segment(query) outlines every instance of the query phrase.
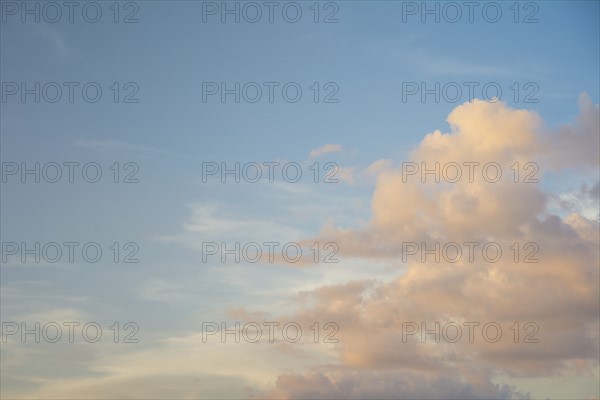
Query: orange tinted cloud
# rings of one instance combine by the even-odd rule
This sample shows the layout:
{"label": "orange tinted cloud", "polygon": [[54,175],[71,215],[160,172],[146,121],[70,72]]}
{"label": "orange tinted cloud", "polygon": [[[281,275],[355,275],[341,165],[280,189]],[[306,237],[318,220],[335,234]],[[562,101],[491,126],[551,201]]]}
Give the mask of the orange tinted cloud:
{"label": "orange tinted cloud", "polygon": [[[598,107],[582,96],[580,114],[575,124],[545,135],[540,117],[532,111],[511,109],[503,103],[476,101],[459,106],[448,117],[451,133],[437,131],[426,136],[408,160],[416,165],[441,163],[494,162],[502,167],[504,178],[492,183],[476,175],[473,181],[462,179],[455,183],[423,183],[417,174],[407,181],[406,170],[386,166],[379,174],[372,200],[372,220],[363,228],[324,227],[319,238],[338,242],[342,256],[363,258],[367,269],[369,260],[386,259],[407,270],[390,282],[363,281],[318,288],[299,297],[299,309],[283,318],[296,321],[335,321],[340,325],[337,366],[322,366],[318,372],[280,375],[270,395],[275,397],[306,398],[506,398],[523,396],[517,389],[493,384],[496,374],[517,377],[557,376],[573,372],[590,371],[598,365],[599,259],[598,239],[599,223],[576,213],[565,216],[553,215],[548,209],[548,194],[538,182],[516,182],[510,166],[534,161],[540,168],[537,178],[542,182],[545,167],[587,168],[598,161]],[[414,257],[402,262],[402,245],[408,241],[423,242],[432,247],[435,242],[493,242],[502,244],[503,256],[496,262],[487,262],[480,258],[472,262],[464,258],[454,263]],[[456,342],[425,340],[417,333],[404,342],[402,333],[408,322],[420,326],[423,321],[426,328],[454,323],[463,327],[463,339]],[[535,262],[523,263],[525,249],[517,256],[509,247],[515,242],[536,244]],[[482,336],[481,326],[492,322],[502,328],[501,338],[493,344]],[[468,322],[478,322],[474,342],[466,340]],[[526,337],[538,342],[524,342]]]}

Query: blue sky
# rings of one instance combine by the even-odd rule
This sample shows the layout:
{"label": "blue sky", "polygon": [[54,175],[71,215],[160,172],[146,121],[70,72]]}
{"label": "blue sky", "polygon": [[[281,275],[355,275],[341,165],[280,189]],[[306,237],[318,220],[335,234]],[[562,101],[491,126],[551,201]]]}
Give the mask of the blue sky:
{"label": "blue sky", "polygon": [[[101,262],[22,263],[17,257],[1,264],[2,321],[97,320],[106,330],[114,322],[135,321],[140,327],[139,344],[52,344],[3,343],[3,394],[9,397],[49,396],[144,397],[154,388],[156,396],[226,398],[273,395],[277,377],[287,372],[302,374],[324,364],[357,369],[336,349],[300,348],[310,354],[302,357],[270,348],[255,375],[244,361],[255,356],[255,349],[189,345],[205,321],[235,321],[235,310],[265,313],[273,318],[296,315],[298,293],[370,281],[388,284],[405,276],[408,266],[382,256],[345,254],[340,235],[341,262],[301,268],[280,263],[202,263],[201,242],[288,242],[328,236],[331,227],[361,238],[378,219],[379,195],[385,193],[383,171],[399,167],[432,131],[453,132],[446,118],[469,98],[454,102],[412,96],[403,103],[403,82],[425,82],[426,87],[475,81],[479,88],[492,82],[503,90],[499,103],[510,109],[523,109],[540,116],[539,139],[572,161],[587,142],[554,142],[552,138],[583,115],[582,130],[592,135],[600,90],[599,2],[595,1],[518,2],[520,22],[514,23],[511,2],[499,2],[503,14],[498,23],[488,23],[478,11],[472,24],[464,16],[457,23],[421,21],[418,15],[401,20],[407,1],[346,1],[318,3],[321,18],[334,9],[338,23],[313,23],[313,2],[297,2],[304,14],[298,23],[289,23],[276,11],[274,22],[220,22],[218,15],[208,15],[203,23],[203,1],[146,1],[121,3],[120,19],[134,9],[138,23],[113,23],[112,2],[98,2],[104,14],[98,23],[85,22],[77,8],[73,24],[64,17],[56,23],[21,21],[2,0],[0,71],[4,97],[9,83],[79,82],[72,104],[64,96],[56,103],[10,95],[0,104],[1,158],[3,163],[97,162],[104,173],[100,182],[25,183],[11,175],[2,185],[1,242],[99,242],[105,252]],[[598,227],[597,150],[591,149],[592,164],[545,161],[538,190],[549,199],[571,199],[530,216],[542,219],[557,214],[563,224],[573,212]],[[549,363],[573,367],[566,372],[531,370],[516,372],[505,366],[493,371],[513,376],[502,379],[490,372],[494,383],[516,385],[513,395],[529,392],[532,398],[599,396],[597,360],[578,369],[570,365],[595,356],[588,348],[586,356],[558,357]],[[299,162],[305,175],[300,182],[221,183],[218,179],[201,182],[204,163]],[[160,370],[161,358],[179,338],[190,346],[189,354],[216,362],[214,374],[185,366],[171,371],[173,382],[152,381],[154,370],[122,375],[110,357],[132,366],[137,359]],[[203,103],[203,82],[227,83],[278,82],[274,101],[242,102],[211,96]],[[340,184],[311,183],[309,166],[316,161],[340,165]],[[137,243],[139,264],[113,263],[108,247],[113,243]],[[117,161],[122,169],[127,162],[137,163],[139,183],[113,183],[111,166]],[[94,104],[81,99],[81,86],[94,81],[103,89],[102,98]],[[291,104],[282,98],[281,87],[292,81],[304,90],[301,100]],[[317,81],[321,98],[336,87],[335,103],[314,102],[311,87]],[[465,392],[478,396],[498,394],[469,381],[465,374]],[[310,152],[330,143],[340,148],[312,158]],[[48,367],[59,348],[66,361],[56,368]],[[238,368],[228,369],[215,361],[231,356]],[[368,167],[379,160],[390,160],[382,170],[368,172]],[[590,101],[591,115],[578,105],[584,92]],[[592,189],[589,200],[577,194],[583,184]],[[113,102],[112,83],[118,82],[120,102]],[[286,396],[305,396],[290,383]],[[520,21],[533,9],[538,23]],[[121,101],[136,87],[135,104]],[[115,382],[115,392],[102,390],[103,382]],[[533,87],[535,103],[522,102]],[[390,371],[375,362],[370,371]],[[202,391],[184,379],[198,379]],[[399,381],[383,372],[377,379]],[[515,82],[521,92],[518,100],[513,97]],[[364,382],[377,381],[362,370]],[[400,199],[397,208],[412,207]],[[324,389],[315,396],[332,396]]]}

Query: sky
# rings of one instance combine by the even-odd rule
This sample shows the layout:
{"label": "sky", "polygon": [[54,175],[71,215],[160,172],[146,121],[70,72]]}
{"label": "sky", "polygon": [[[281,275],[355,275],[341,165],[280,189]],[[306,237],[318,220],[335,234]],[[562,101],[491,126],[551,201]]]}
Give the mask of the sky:
{"label": "sky", "polygon": [[441,2],[363,1],[139,1],[53,2],[0,0],[0,243],[1,397],[9,399],[47,398],[294,399],[598,399],[600,395],[599,192],[600,2],[594,1]]}

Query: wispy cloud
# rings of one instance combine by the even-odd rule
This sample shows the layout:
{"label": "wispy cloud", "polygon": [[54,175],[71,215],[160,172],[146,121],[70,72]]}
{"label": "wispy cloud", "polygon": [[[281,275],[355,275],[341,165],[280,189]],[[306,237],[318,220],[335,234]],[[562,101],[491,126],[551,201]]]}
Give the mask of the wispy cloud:
{"label": "wispy cloud", "polygon": [[75,145],[79,147],[98,150],[120,150],[141,153],[180,157],[187,157],[178,153],[152,147],[142,145],[138,145],[117,141],[108,141],[86,140],[76,140]]}
{"label": "wispy cloud", "polygon": [[343,147],[339,144],[326,144],[322,146],[314,149],[310,151],[309,155],[309,159],[313,159],[329,153],[338,153],[343,151]]}
{"label": "wispy cloud", "polygon": [[34,27],[36,35],[45,43],[58,58],[63,59],[68,59],[76,50],[68,44],[67,38],[65,34],[57,30],[46,25],[35,24]]}

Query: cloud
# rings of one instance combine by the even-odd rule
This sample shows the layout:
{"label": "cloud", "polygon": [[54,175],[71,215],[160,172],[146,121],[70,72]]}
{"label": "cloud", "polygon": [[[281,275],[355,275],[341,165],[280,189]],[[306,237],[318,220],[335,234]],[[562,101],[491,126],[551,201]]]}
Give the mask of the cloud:
{"label": "cloud", "polygon": [[40,39],[52,50],[52,52],[62,59],[68,59],[76,51],[67,42],[66,36],[62,33],[57,30],[44,25],[37,24],[33,29],[36,35]]}
{"label": "cloud", "polygon": [[[538,183],[525,181],[531,175],[540,181],[549,163],[553,169],[555,158],[547,156],[558,154],[562,147],[562,134],[541,135],[542,121],[535,112],[511,109],[502,103],[477,101],[459,106],[448,116],[451,133],[434,132],[427,135],[412,153],[409,162],[421,170],[433,169],[436,163],[440,165],[439,170],[453,163],[460,166],[461,178],[457,183],[434,182],[434,177],[420,174],[406,176],[407,162],[398,168],[391,168],[387,162],[380,170],[372,200],[372,218],[367,228],[355,230],[338,227],[324,226],[321,236],[340,241],[341,251],[356,255],[365,251],[367,256],[396,255],[397,244],[406,241],[432,240],[436,238],[459,240],[484,240],[490,237],[505,239],[525,238],[527,230],[539,224],[539,219],[548,214],[547,209],[550,194],[543,191]],[[502,170],[501,179],[493,184],[485,180],[483,166],[496,162]],[[588,106],[584,103],[578,121],[586,120],[576,126],[595,126]],[[575,151],[568,156],[570,169],[589,165],[588,159],[574,157]],[[464,163],[479,163],[473,174],[473,183],[469,179],[469,171]],[[582,131],[581,136],[592,136],[592,129]],[[517,179],[514,170],[518,161],[520,173]],[[588,141],[579,141],[580,146],[589,147]],[[524,167],[529,162],[535,163],[526,171]],[[566,156],[570,149],[561,153]]]}
{"label": "cloud", "polygon": [[118,141],[109,141],[87,140],[76,140],[75,145],[79,147],[94,149],[99,151],[106,150],[112,151],[117,150],[124,150],[130,152],[145,153],[170,156],[185,157],[177,153],[147,146],[130,144]]}
{"label": "cloud", "polygon": [[599,105],[594,105],[588,94],[580,94],[579,101],[580,113],[577,117],[574,123],[563,126],[556,131],[551,133],[544,138],[545,140],[543,147],[545,155],[547,158],[547,167],[555,169],[566,168],[593,168],[597,169],[600,164],[600,151],[599,147],[600,117],[599,119],[600,110]]}
{"label": "cloud", "polygon": [[337,144],[326,144],[322,146],[314,149],[310,151],[309,155],[309,159],[311,159],[319,157],[325,154],[334,153],[343,151],[343,147],[341,145]]}
{"label": "cloud", "polygon": [[213,203],[194,203],[189,206],[192,211],[188,221],[183,224],[184,233],[173,236],[163,236],[157,239],[164,241],[175,241],[184,243],[200,250],[202,240],[218,242],[231,240],[231,235],[234,234],[237,241],[254,242],[280,240],[292,241],[303,235],[300,230],[278,221],[258,218],[250,218],[236,210],[227,210]]}
{"label": "cloud", "polygon": [[[589,168],[597,163],[597,158],[598,118],[597,108],[584,98],[580,103],[581,112],[575,123],[546,134],[541,118],[533,111],[512,109],[505,104],[476,101],[458,106],[449,116],[450,133],[436,131],[425,136],[408,160],[417,166],[466,162],[497,163],[504,173],[497,182],[489,182],[480,171],[470,181],[465,176],[456,183],[425,181],[417,175],[408,180],[402,166],[394,168],[382,161],[376,168],[379,172],[372,200],[372,218],[364,227],[350,228],[327,224],[315,240],[336,241],[345,259],[362,259],[367,269],[370,261],[385,260],[403,266],[405,272],[388,282],[360,281],[317,288],[297,296],[297,309],[277,318],[306,322],[317,320],[334,321],[340,325],[336,365],[324,365],[315,373],[298,372],[281,374],[268,396],[283,398],[521,398],[527,395],[495,381],[498,376],[518,378],[555,377],[586,374],[598,367],[599,339],[599,222],[575,211],[562,217],[549,212],[550,195],[539,182],[517,179],[510,167],[535,162],[539,169],[535,175],[541,183],[547,168]],[[471,262],[465,255],[456,262],[417,257],[402,260],[403,242],[425,243],[431,249],[435,243],[494,242],[501,246],[503,256],[498,262],[488,262],[481,255]],[[426,328],[453,323],[461,325],[470,321],[483,325],[492,322],[501,327],[503,334],[495,344],[485,340],[481,332],[472,343],[463,336],[459,342],[424,340],[417,335],[404,342],[401,334],[406,322],[425,323]],[[527,242],[534,249],[536,262],[524,263]],[[596,196],[597,190],[585,186],[580,193],[587,198]],[[524,343],[527,333],[538,339],[538,343]],[[586,396],[598,388],[583,387]],[[514,334],[515,322],[519,322],[516,344]],[[509,247],[517,242],[520,255]]]}
{"label": "cloud", "polygon": [[336,371],[316,372],[301,374],[286,373],[279,376],[276,382],[275,389],[265,394],[265,398],[282,399],[365,399],[369,398],[386,399],[522,399],[529,398],[507,385],[499,385],[489,381],[485,381],[475,385],[468,383],[457,373],[449,373],[443,376],[429,376],[409,371],[401,372],[387,371],[381,372],[377,371],[369,372],[351,369],[349,370],[341,369]]}
{"label": "cloud", "polygon": [[353,185],[356,183],[355,173],[356,173],[355,169],[351,167],[339,167],[338,171],[337,172],[336,177],[340,182],[344,182],[348,184]]}
{"label": "cloud", "polygon": [[386,159],[381,159],[374,162],[370,165],[367,167],[366,172],[369,176],[376,176],[383,172],[384,171],[392,168],[393,164],[392,160]]}
{"label": "cloud", "polygon": [[588,219],[593,220],[600,221],[600,213],[599,198],[600,182],[596,182],[593,186],[586,183],[581,184],[578,190],[566,192],[552,197],[552,201],[561,209],[570,213],[579,214]]}
{"label": "cloud", "polygon": [[10,353],[13,358],[27,357],[23,365],[42,365],[42,371],[29,371],[25,383],[15,384],[14,392],[4,387],[6,382],[13,384],[13,375],[3,373],[3,396],[14,398],[58,398],[62,399],[133,398],[155,399],[174,398],[214,399],[253,398],[266,389],[281,367],[288,368],[295,366],[307,367],[316,360],[322,362],[327,359],[313,345],[312,356],[304,359],[291,352],[275,351],[276,344],[221,342],[219,334],[204,343],[201,334],[196,331],[150,341],[141,331],[139,344],[117,344],[106,341],[78,346],[73,352],[86,350],[78,355],[77,367],[79,371],[68,374],[58,374],[50,379],[43,379],[48,369],[57,371],[70,366],[55,362],[57,358],[63,357],[66,349],[48,345],[42,345],[51,350],[47,353],[38,349],[28,353],[25,346],[20,346],[20,353]]}
{"label": "cloud", "polygon": [[488,76],[496,78],[501,77],[523,77],[532,76],[529,70],[533,70],[538,73],[547,73],[548,67],[539,65],[527,66],[526,69],[518,68],[513,64],[500,65],[490,63],[486,64],[478,61],[472,61],[461,59],[451,56],[445,56],[438,53],[434,54],[421,48],[414,47],[408,51],[407,47],[415,38],[410,40],[402,40],[401,43],[395,42],[386,42],[373,47],[375,52],[386,54],[391,58],[409,66],[420,72],[424,72],[431,75],[444,76],[454,76],[458,75],[477,76]]}

